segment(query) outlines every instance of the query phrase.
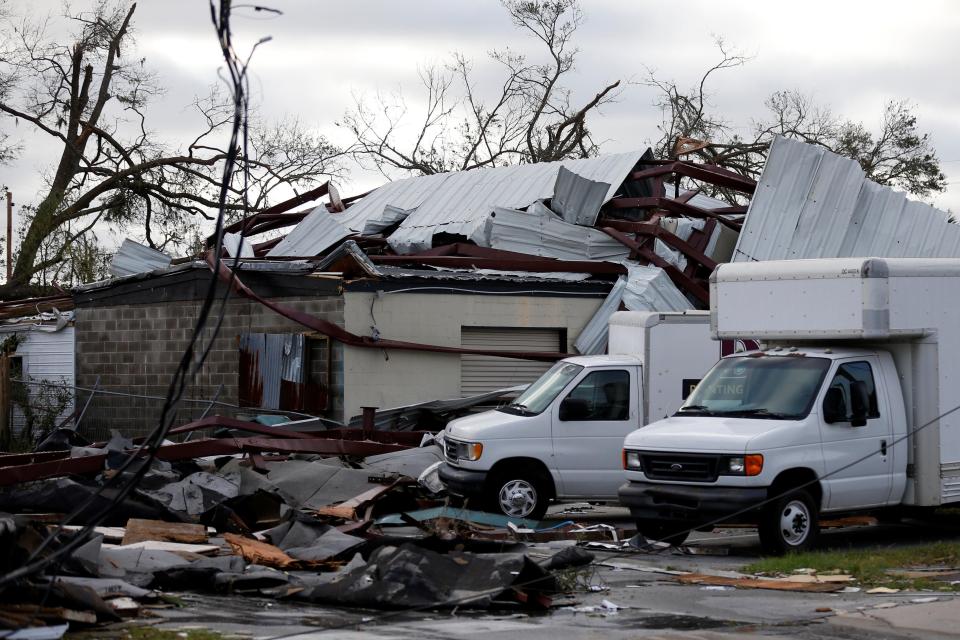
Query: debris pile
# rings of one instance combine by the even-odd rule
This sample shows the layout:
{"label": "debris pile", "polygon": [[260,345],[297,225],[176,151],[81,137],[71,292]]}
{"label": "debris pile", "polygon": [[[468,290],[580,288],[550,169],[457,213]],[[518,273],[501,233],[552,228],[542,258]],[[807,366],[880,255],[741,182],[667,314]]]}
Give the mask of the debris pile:
{"label": "debris pile", "polygon": [[[535,608],[551,607],[551,597],[561,591],[553,573],[592,562],[591,552],[570,547],[548,558],[531,558],[523,541],[571,537],[617,539],[624,531],[583,527],[567,520],[545,531],[538,522],[516,520],[448,505],[432,470],[440,463],[442,450],[432,435],[420,432],[372,432],[345,430],[306,433],[216,416],[171,430],[172,438],[202,430],[219,430],[215,437],[163,444],[139,485],[122,497],[122,479],[141,460],[137,442],[115,434],[109,441],[56,450],[0,456],[0,569],[5,581],[0,588],[0,629],[45,626],[52,638],[68,629],[151,615],[151,609],[164,606],[167,591],[185,591],[245,595],[368,608],[486,607],[496,603]],[[55,559],[58,551],[69,545],[73,551]]]}

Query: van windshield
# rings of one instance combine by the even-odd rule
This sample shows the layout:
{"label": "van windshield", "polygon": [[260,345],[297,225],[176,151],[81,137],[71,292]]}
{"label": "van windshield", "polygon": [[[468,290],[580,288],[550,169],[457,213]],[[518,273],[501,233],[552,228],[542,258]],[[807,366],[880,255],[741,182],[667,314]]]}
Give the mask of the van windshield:
{"label": "van windshield", "polygon": [[799,356],[746,356],[723,359],[705,376],[675,416],[706,416],[745,417],[761,419],[801,419],[809,413],[830,364],[830,359]]}
{"label": "van windshield", "polygon": [[513,403],[498,409],[500,411],[517,415],[537,415],[547,408],[572,379],[576,377],[583,367],[578,365],[562,362],[558,362],[525,390]]}

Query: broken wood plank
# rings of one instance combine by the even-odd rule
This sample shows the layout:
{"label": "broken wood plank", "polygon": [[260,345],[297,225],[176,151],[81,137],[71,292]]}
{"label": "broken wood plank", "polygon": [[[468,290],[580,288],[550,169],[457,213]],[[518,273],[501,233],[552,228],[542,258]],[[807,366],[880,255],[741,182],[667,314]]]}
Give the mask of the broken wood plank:
{"label": "broken wood plank", "polygon": [[792,582],[784,580],[753,578],[732,578],[703,574],[686,574],[676,576],[676,580],[684,584],[691,584],[717,586],[730,586],[745,589],[763,589],[770,590],[826,593],[838,591],[844,588],[841,583],[814,583]]}
{"label": "broken wood plank", "polygon": [[125,533],[121,544],[128,545],[145,541],[161,541],[191,544],[202,544],[207,542],[206,526],[199,524],[183,523],[131,518],[127,521]]}
{"label": "broken wood plank", "polygon": [[359,520],[358,513],[366,505],[371,504],[381,498],[398,484],[395,478],[394,481],[387,485],[377,486],[339,504],[322,507],[316,511],[317,514],[326,516],[335,517],[351,520]]}
{"label": "broken wood plank", "polygon": [[0,618],[7,618],[11,620],[23,620],[23,624],[38,620],[46,622],[73,622],[85,624],[96,624],[97,616],[95,612],[69,609],[61,607],[43,607],[32,604],[6,604],[0,606]]}
{"label": "broken wood plank", "polygon": [[[131,544],[121,545],[114,547],[120,549],[140,549],[156,551],[164,551],[174,553],[193,560],[197,555],[217,555],[221,548],[221,546],[205,544],[190,544],[174,542],[148,540]],[[114,545],[104,545],[109,549]]]}

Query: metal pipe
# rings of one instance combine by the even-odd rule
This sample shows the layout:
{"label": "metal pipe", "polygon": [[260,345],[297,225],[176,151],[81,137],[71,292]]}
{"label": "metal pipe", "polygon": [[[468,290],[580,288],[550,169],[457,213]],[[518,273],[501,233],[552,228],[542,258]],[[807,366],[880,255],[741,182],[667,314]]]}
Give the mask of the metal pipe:
{"label": "metal pipe", "polygon": [[375,422],[377,407],[362,407],[362,427],[361,425],[362,432],[365,438],[371,434],[372,434],[375,429]]}

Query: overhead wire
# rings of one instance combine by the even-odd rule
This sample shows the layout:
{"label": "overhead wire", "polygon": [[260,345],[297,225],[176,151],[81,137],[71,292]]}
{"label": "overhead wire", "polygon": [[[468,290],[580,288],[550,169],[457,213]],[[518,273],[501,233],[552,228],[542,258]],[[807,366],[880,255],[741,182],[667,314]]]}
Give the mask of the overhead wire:
{"label": "overhead wire", "polygon": [[[227,197],[240,150],[240,132],[246,121],[248,104],[246,96],[247,69],[254,49],[269,39],[263,39],[256,43],[245,61],[241,62],[232,45],[230,24],[231,0],[219,0],[219,10],[212,0],[210,4],[211,18],[216,30],[229,74],[233,98],[234,113],[229,146],[225,155],[223,172],[219,191],[212,273],[193,331],[176,370],[171,378],[158,422],[139,447],[128,454],[122,465],[86,499],[64,518],[30,554],[24,564],[0,577],[0,587],[43,570],[66,557],[88,542],[94,528],[116,509],[137,486],[150,467],[172,423],[187,386],[203,365],[222,322],[230,290],[227,286],[221,305],[220,315],[209,345],[195,359],[195,348],[202,335],[217,297],[218,273],[223,248],[224,224]],[[51,553],[38,558],[61,534],[65,525],[89,508],[97,498],[101,497],[106,489],[118,487],[117,491],[105,505],[88,518],[84,527]],[[136,463],[140,464],[128,477],[123,473]],[[234,266],[239,260],[239,253],[234,258]]]}

